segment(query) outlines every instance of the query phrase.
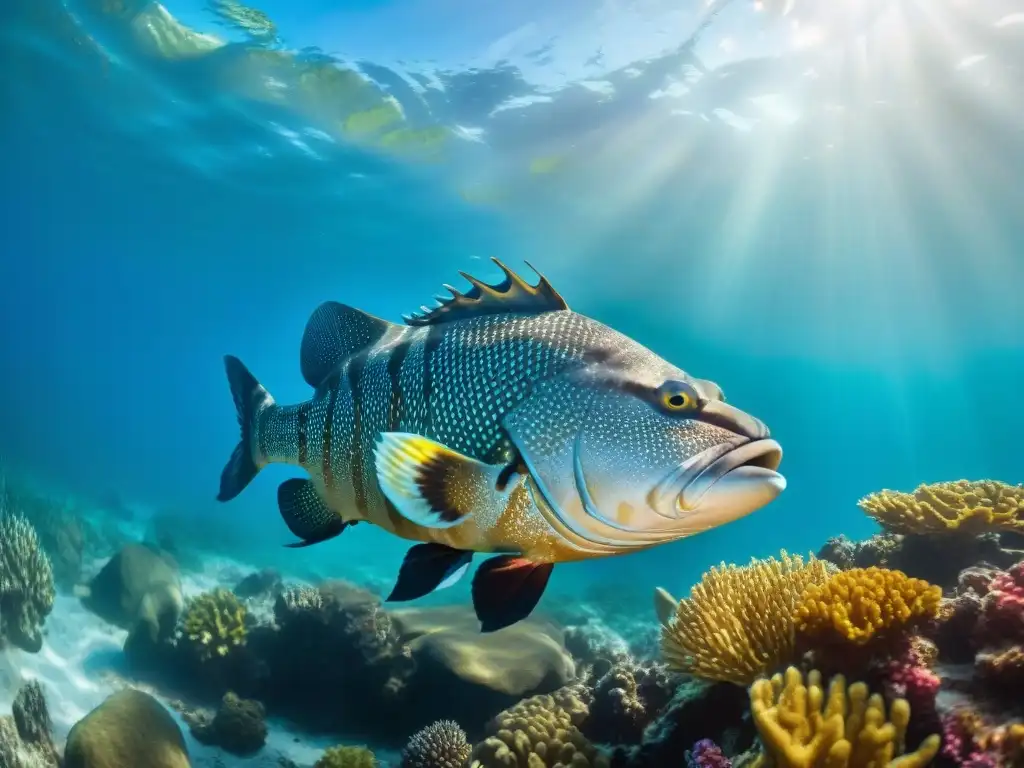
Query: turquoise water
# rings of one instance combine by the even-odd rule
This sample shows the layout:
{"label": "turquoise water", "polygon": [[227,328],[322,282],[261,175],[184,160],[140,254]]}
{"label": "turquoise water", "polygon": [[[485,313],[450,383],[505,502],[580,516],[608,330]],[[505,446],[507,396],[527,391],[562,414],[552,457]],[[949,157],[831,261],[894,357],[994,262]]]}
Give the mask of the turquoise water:
{"label": "turquoise water", "polygon": [[[263,565],[336,577],[369,571],[393,579],[407,545],[363,526],[318,547],[296,551],[275,507],[275,487],[293,471],[272,466],[229,506],[214,503],[219,473],[238,436],[221,356],[238,355],[282,403],[308,396],[298,368],[298,344],[307,317],[318,303],[332,298],[393,320],[425,303],[461,270],[493,279],[492,254],[521,270],[525,258],[543,271],[572,307],[630,335],[692,374],[721,384],[731,402],[765,420],[783,447],[788,490],[769,507],[725,527],[636,556],[556,567],[552,593],[648,595],[659,584],[681,594],[711,563],[817,548],[831,535],[865,536],[875,529],[855,505],[866,492],[962,478],[1024,482],[1022,391],[1024,384],[1024,237],[1019,181],[1024,175],[1023,5],[1017,0],[793,4],[722,3],[712,15],[687,2],[509,4],[435,0],[265,4],[248,32],[198,3],[121,0],[9,0],[0,7],[0,76],[1,400],[0,451],[9,465],[81,494],[115,494],[141,508],[172,510],[183,526]],[[445,599],[468,599],[465,583]]]}

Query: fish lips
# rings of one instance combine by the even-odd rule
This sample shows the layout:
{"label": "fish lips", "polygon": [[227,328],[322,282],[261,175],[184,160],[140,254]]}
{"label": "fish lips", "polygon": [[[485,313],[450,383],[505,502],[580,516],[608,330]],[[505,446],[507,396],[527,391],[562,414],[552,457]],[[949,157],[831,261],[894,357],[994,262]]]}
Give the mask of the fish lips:
{"label": "fish lips", "polygon": [[773,500],[786,488],[786,479],[776,471],[782,460],[782,448],[775,440],[765,438],[746,441],[740,444],[728,443],[711,447],[685,463],[668,477],[654,492],[658,498],[651,504],[668,516],[679,518],[703,511],[720,511],[724,516],[736,517],[749,513]]}

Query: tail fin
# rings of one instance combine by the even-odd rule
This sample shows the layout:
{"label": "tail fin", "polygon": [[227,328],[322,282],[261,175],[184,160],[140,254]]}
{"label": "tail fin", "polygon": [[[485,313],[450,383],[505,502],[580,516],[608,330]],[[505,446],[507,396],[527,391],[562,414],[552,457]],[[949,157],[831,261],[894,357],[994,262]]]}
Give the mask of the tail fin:
{"label": "tail fin", "polygon": [[254,433],[255,419],[260,411],[275,401],[238,358],[228,355],[225,359],[225,367],[241,431],[241,440],[236,446],[221,475],[220,488],[217,498],[220,501],[228,501],[234,498],[247,486],[260,470],[255,460],[252,442]]}

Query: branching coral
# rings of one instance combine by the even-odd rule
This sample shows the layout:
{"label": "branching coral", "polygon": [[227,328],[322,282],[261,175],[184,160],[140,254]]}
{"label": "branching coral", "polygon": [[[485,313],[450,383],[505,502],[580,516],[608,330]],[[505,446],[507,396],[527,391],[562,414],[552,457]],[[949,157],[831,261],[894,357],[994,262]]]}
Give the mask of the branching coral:
{"label": "branching coral", "polygon": [[471,768],[558,768],[562,766],[604,768],[609,762],[580,732],[579,726],[587,716],[588,710],[579,690],[570,687],[561,689],[550,695],[540,695],[524,700],[498,715],[488,728],[492,735],[474,748],[471,757]]}
{"label": "branching coral", "polygon": [[22,517],[10,513],[0,506],[0,643],[6,640],[30,652],[38,652],[42,646],[42,625],[54,606],[55,593],[53,572],[49,559],[41,548],[35,528]]}
{"label": "branching coral", "polygon": [[811,584],[801,597],[795,616],[799,633],[810,639],[864,645],[881,635],[903,634],[921,622],[937,615],[942,596],[941,589],[922,580],[910,578],[900,571],[872,567],[864,569],[853,569],[836,574],[823,584]]}
{"label": "branching coral", "polygon": [[800,597],[809,586],[823,584],[828,581],[834,567],[822,560],[811,558],[805,563],[801,557],[790,557],[783,551],[780,559],[752,560],[748,566],[722,565],[711,569],[691,591],[690,596],[678,603],[675,613],[663,627],[661,647],[664,659],[673,670],[689,673],[706,679],[747,685],[760,675],[777,670],[795,659],[794,612]]}
{"label": "branching coral", "polygon": [[402,768],[461,768],[470,756],[472,749],[465,732],[456,722],[449,720],[442,720],[425,727],[414,735],[403,750],[401,764]]}
{"label": "branching coral", "polygon": [[997,481],[986,480],[974,482],[962,480],[920,486],[911,494],[885,490],[869,495],[859,502],[860,508],[890,532],[908,534],[928,534],[954,532],[977,534],[999,530],[1024,532],[1024,485],[1013,486]]}
{"label": "branching coral", "polygon": [[185,642],[192,647],[202,661],[207,661],[215,657],[225,657],[235,648],[242,646],[246,643],[246,608],[233,593],[226,589],[218,588],[190,600],[182,617],[179,633],[179,643]]}
{"label": "branching coral", "polygon": [[904,699],[893,700],[887,719],[884,701],[879,694],[869,695],[866,684],[856,683],[847,687],[845,679],[838,675],[832,678],[826,695],[820,675],[816,670],[808,673],[806,680],[796,667],[790,667],[782,674],[756,681],[750,689],[751,713],[764,744],[765,754],[755,765],[789,768],[916,768],[928,765],[940,747],[939,735],[930,735],[915,752],[904,754],[906,729],[910,718],[910,707]]}

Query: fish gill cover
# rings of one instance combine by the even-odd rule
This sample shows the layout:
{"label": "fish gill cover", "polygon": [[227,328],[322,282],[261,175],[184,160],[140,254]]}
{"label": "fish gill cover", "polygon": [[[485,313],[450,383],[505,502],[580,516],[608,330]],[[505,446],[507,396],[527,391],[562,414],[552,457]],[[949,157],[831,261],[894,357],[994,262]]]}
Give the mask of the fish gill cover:
{"label": "fish gill cover", "polygon": [[1022,178],[1024,10],[1021,0],[935,0],[487,3],[463,1],[10,0],[0,5],[0,288],[0,457],[0,766],[417,766],[1021,766],[1024,762],[1024,531],[1022,225],[1018,179]]}

